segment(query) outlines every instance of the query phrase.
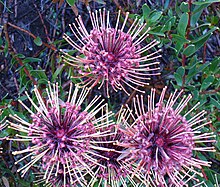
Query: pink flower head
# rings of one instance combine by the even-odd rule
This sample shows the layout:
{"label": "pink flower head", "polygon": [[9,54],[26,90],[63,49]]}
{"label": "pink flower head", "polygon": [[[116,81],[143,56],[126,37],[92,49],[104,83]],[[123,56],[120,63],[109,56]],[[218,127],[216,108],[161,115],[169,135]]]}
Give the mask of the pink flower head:
{"label": "pink flower head", "polygon": [[[102,127],[101,123],[96,128],[95,124],[101,120],[95,118],[96,114],[106,106],[101,99],[97,95],[83,110],[81,107],[89,91],[88,89],[82,89],[80,93],[78,86],[75,88],[74,92],[71,92],[72,88],[72,84],[71,83],[69,94],[66,102],[62,101],[59,97],[58,85],[51,86],[49,83],[49,89],[46,89],[47,95],[46,100],[42,98],[36,86],[34,90],[38,103],[35,103],[27,93],[27,97],[36,111],[36,114],[21,101],[19,102],[31,113],[32,123],[27,122],[16,115],[10,116],[21,124],[19,124],[10,122],[10,128],[11,128],[23,133],[27,133],[27,135],[16,134],[17,138],[11,140],[20,141],[29,141],[31,142],[28,148],[18,151],[14,151],[13,154],[16,155],[25,153],[29,153],[15,163],[18,163],[30,156],[30,161],[18,170],[24,175],[36,162],[40,162],[40,170],[45,172],[42,178],[47,183],[51,182],[51,176],[59,176],[61,182],[63,186],[70,185],[74,183],[78,183],[86,185],[86,179],[83,177],[88,174],[92,176],[95,175],[88,165],[90,158],[89,154],[91,138],[99,136],[98,129]],[[102,115],[100,118],[103,119]]]}
{"label": "pink flower head", "polygon": [[178,187],[187,186],[188,181],[192,179],[198,181],[196,175],[204,176],[198,169],[200,169],[204,166],[210,166],[210,162],[201,160],[193,156],[193,151],[205,151],[214,152],[215,148],[211,146],[203,147],[200,143],[211,143],[216,141],[210,138],[215,138],[214,132],[206,133],[202,133],[201,130],[204,126],[209,124],[212,122],[204,122],[208,119],[202,117],[207,113],[203,110],[197,114],[192,113],[196,107],[198,107],[199,103],[182,116],[181,112],[187,105],[192,96],[183,97],[179,103],[177,103],[177,99],[181,96],[182,90],[178,95],[176,90],[174,94],[171,94],[167,102],[165,104],[164,99],[166,88],[164,88],[161,94],[159,101],[155,104],[155,89],[151,89],[151,93],[148,97],[148,111],[145,110],[143,96],[134,98],[134,110],[137,117],[133,116],[135,122],[131,125],[127,125],[126,128],[120,129],[125,135],[126,141],[117,144],[129,148],[134,148],[130,151],[130,155],[127,157],[127,161],[133,161],[137,162],[136,170],[134,171],[133,176],[139,175],[142,180],[149,183],[153,186],[173,186]]}
{"label": "pink flower head", "polygon": [[106,185],[104,186],[115,184],[114,186],[118,186],[125,185],[128,180],[134,183],[134,182],[129,175],[132,166],[126,163],[124,157],[123,158],[124,153],[127,153],[127,148],[122,147],[124,146],[117,145],[118,140],[119,141],[123,141],[123,134],[122,134],[115,129],[119,125],[113,124],[109,126],[103,131],[109,130],[110,132],[108,136],[102,136],[93,138],[92,143],[96,146],[92,153],[93,159],[96,159],[95,160],[91,166],[96,173],[96,178],[92,178],[90,182],[91,186],[95,183],[98,178],[99,183],[103,183]]}
{"label": "pink flower head", "polygon": [[119,11],[115,27],[111,27],[109,11],[106,13],[105,9],[101,11],[90,12],[90,18],[92,25],[92,30],[88,32],[80,15],[76,20],[76,23],[70,24],[70,27],[74,35],[79,42],[76,42],[67,35],[64,35],[64,39],[77,50],[80,52],[80,56],[74,57],[63,51],[64,55],[64,61],[69,64],[77,68],[79,74],[84,78],[81,84],[83,86],[93,87],[100,83],[99,88],[104,87],[108,97],[109,97],[109,87],[116,91],[121,90],[125,91],[129,96],[129,93],[125,86],[127,86],[138,91],[145,92],[137,88],[139,86],[143,87],[144,85],[148,85],[147,80],[149,80],[151,75],[159,75],[153,71],[160,69],[156,66],[160,63],[155,60],[161,56],[157,54],[160,50],[153,52],[148,52],[159,43],[155,40],[154,40],[144,47],[140,44],[148,37],[148,32],[150,28],[146,29],[146,23],[144,24],[136,18],[127,31],[124,30],[128,19],[129,13],[127,13],[121,28],[119,22],[121,10]]}

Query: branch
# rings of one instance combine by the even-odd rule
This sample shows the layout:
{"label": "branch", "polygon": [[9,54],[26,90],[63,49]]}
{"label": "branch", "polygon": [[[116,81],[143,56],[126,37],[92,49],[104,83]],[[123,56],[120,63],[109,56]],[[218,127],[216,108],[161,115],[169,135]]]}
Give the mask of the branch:
{"label": "branch", "polygon": [[21,59],[19,57],[15,56],[16,54],[11,45],[10,40],[8,33],[8,31],[7,24],[4,24],[4,31],[6,40],[8,43],[8,47],[9,51],[14,58],[18,61],[20,65],[24,67],[24,69],[23,67],[24,71],[29,78],[33,83],[35,85],[37,85],[37,81],[32,77],[29,71],[25,68],[23,63]]}
{"label": "branch", "polygon": [[[30,32],[13,24],[9,22],[7,24],[12,27],[26,33],[32,37],[32,38],[36,39],[38,37],[36,36]],[[47,43],[43,42],[41,43],[46,47],[55,51],[57,51],[56,47],[55,46],[51,44],[51,45]]]}

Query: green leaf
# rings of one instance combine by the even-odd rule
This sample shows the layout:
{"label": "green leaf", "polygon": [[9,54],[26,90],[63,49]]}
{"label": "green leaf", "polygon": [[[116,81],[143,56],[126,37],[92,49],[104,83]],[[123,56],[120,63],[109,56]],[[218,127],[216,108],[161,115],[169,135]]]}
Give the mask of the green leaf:
{"label": "green leaf", "polygon": [[218,68],[215,68],[220,66],[220,57],[215,58],[212,62],[211,60],[210,69],[209,67],[210,71],[214,72],[218,71]]}
{"label": "green leaf", "polygon": [[177,52],[178,55],[180,51],[183,47],[183,43],[179,42],[177,42],[175,46],[175,48]]}
{"label": "green leaf", "polygon": [[217,27],[214,27],[212,28],[207,32],[194,40],[192,40],[192,43],[196,43],[200,41],[207,36],[211,34],[216,30],[220,28]]}
{"label": "green leaf", "polygon": [[196,27],[192,28],[191,27],[191,31],[194,31],[200,29],[204,30],[209,28],[211,25],[210,23],[206,23],[198,25]]}
{"label": "green leaf", "polygon": [[210,98],[210,102],[219,109],[220,109],[220,102],[211,97]]}
{"label": "green leaf", "polygon": [[170,0],[166,0],[164,4],[164,9],[167,9],[169,6]]}
{"label": "green leaf", "polygon": [[204,81],[203,81],[200,89],[201,91],[207,89],[213,82],[215,78],[213,75],[208,76]]}
{"label": "green leaf", "polygon": [[215,30],[219,28],[218,27],[214,27],[211,29],[203,35],[192,41],[191,41],[195,46],[195,50],[194,53],[196,51],[204,45],[204,44],[210,37]]}
{"label": "green leaf", "polygon": [[189,69],[188,75],[186,77],[186,84],[188,84],[196,74],[202,71],[207,67],[211,64],[210,63],[206,63],[202,65],[198,66],[197,67],[198,63],[194,64],[193,66],[186,68]]}
{"label": "green leaf", "polygon": [[193,96],[193,98],[194,100],[198,100],[199,96],[199,91],[195,89],[194,90],[193,92],[191,89]]}
{"label": "green leaf", "polygon": [[167,31],[170,31],[171,29],[171,22],[167,22],[169,23],[164,24],[163,28],[162,26],[161,32],[163,32],[163,33]]}
{"label": "green leaf", "polygon": [[13,56],[17,57],[21,59],[25,58],[26,57],[22,54],[19,54],[19,53]]}
{"label": "green leaf", "polygon": [[182,2],[180,6],[180,10],[183,12],[189,12],[189,10],[188,3],[186,2]]}
{"label": "green leaf", "polygon": [[75,0],[67,0],[67,3],[71,6],[73,6],[75,4]]}
{"label": "green leaf", "polygon": [[152,30],[148,32],[150,34],[160,36],[165,37],[165,34],[161,32],[155,32]]}
{"label": "green leaf", "polygon": [[184,43],[188,43],[191,41],[188,40],[183,36],[177,34],[173,34],[171,35],[174,41],[178,41],[184,44]]}
{"label": "green leaf", "polygon": [[147,4],[146,3],[142,6],[142,10],[144,19],[147,19],[149,17],[151,10]]}
{"label": "green leaf", "polygon": [[55,72],[52,76],[52,77],[51,81],[54,82],[57,77],[63,69],[64,65],[62,65],[58,67]]}
{"label": "green leaf", "polygon": [[175,81],[176,81],[178,86],[182,86],[182,79],[183,81],[182,77],[182,75],[181,77],[178,73],[174,73],[174,75]]}
{"label": "green leaf", "polygon": [[24,101],[28,98],[25,94],[24,96],[20,96],[19,99],[19,100]]}
{"label": "green leaf", "polygon": [[178,1],[174,1],[176,2],[175,5],[175,11],[179,18],[182,14],[182,13],[180,9],[180,7]]}
{"label": "green leaf", "polygon": [[2,37],[1,36],[0,39],[0,47],[3,43]]}
{"label": "green leaf", "polygon": [[182,77],[184,76],[185,72],[185,68],[181,66],[181,67],[178,68],[176,72],[178,74]]}
{"label": "green leaf", "polygon": [[219,0],[204,0],[206,1],[197,2],[193,2],[193,4],[198,5],[211,4],[211,3],[220,2]]}
{"label": "green leaf", "polygon": [[172,35],[172,40],[176,42],[175,48],[177,51],[177,55],[179,53],[185,43],[189,43],[191,41],[188,40],[183,36],[176,34],[172,34],[171,37]]}
{"label": "green leaf", "polygon": [[174,74],[174,77],[176,81],[178,86],[182,86],[182,82],[184,74],[185,74],[185,68],[181,66],[181,68],[180,66]]}
{"label": "green leaf", "polygon": [[46,79],[47,81],[47,77],[45,73],[45,70],[31,70],[30,73],[33,77],[35,77],[39,79]]}
{"label": "green leaf", "polygon": [[[193,42],[193,44],[188,46],[183,52],[183,55],[185,50],[185,53],[188,53],[184,55],[189,56],[195,53],[198,49],[204,45],[204,44],[210,37],[215,30],[219,29],[218,27],[214,27],[212,28],[207,32],[203,35],[199,37],[194,40],[191,41],[192,44]],[[190,46],[192,46],[188,49],[186,49]],[[194,48],[193,47],[194,44]]]}
{"label": "green leaf", "polygon": [[214,174],[216,173],[214,170],[206,168],[204,168],[204,170],[207,176],[208,180],[206,182],[205,180],[206,186],[210,187],[217,187],[217,185],[215,186],[214,185],[216,181],[215,178]]}
{"label": "green leaf", "polygon": [[163,32],[170,31],[172,26],[174,23],[176,18],[174,17],[176,16],[173,16],[169,19],[168,19],[162,27],[160,31],[161,32]]}
{"label": "green leaf", "polygon": [[189,17],[188,14],[189,13],[183,13],[180,18],[177,28],[178,33],[183,36],[185,36],[187,26]]}
{"label": "green leaf", "polygon": [[197,72],[201,72],[202,71],[211,64],[210,63],[209,61],[208,63],[206,63],[200,66],[197,70]]}
{"label": "green leaf", "polygon": [[187,56],[187,57],[195,53],[196,49],[194,44],[191,44],[189,45],[184,49],[183,54]]}
{"label": "green leaf", "polygon": [[42,59],[32,57],[28,57],[23,60],[22,61],[24,64],[30,62],[40,62],[41,60]]}
{"label": "green leaf", "polygon": [[34,42],[37,46],[41,46],[42,45],[42,41],[40,37],[38,36],[34,39]]}
{"label": "green leaf", "polygon": [[94,187],[98,187],[99,185],[99,181],[98,181],[94,183]]}
{"label": "green leaf", "polygon": [[[30,187],[30,185],[31,181],[26,181],[23,179],[19,179],[19,182],[18,182],[21,186],[26,187]],[[26,178],[26,180],[27,180],[27,179]]]}
{"label": "green leaf", "polygon": [[204,4],[202,5],[196,5],[192,12],[191,20],[190,24],[193,28],[195,26],[199,19],[204,9],[210,5],[208,4]]}
{"label": "green leaf", "polygon": [[[168,15],[169,17],[173,17],[173,13],[172,9],[168,9]],[[175,16],[174,15],[174,17],[175,17]]]}
{"label": "green leaf", "polygon": [[155,22],[161,17],[162,13],[161,11],[157,12],[152,13],[151,17],[150,15],[150,20],[153,24]]}
{"label": "green leaf", "polygon": [[178,52],[176,48],[169,46],[167,46],[168,48],[173,50],[177,55],[178,53]]}
{"label": "green leaf", "polygon": [[205,42],[209,39],[212,34],[212,33],[208,35],[204,37],[203,36],[201,40],[196,42],[195,44],[194,42],[195,46],[196,51],[203,46]]}
{"label": "green leaf", "polygon": [[211,24],[213,25],[217,25],[219,22],[219,17],[215,16],[212,16],[211,19]]}

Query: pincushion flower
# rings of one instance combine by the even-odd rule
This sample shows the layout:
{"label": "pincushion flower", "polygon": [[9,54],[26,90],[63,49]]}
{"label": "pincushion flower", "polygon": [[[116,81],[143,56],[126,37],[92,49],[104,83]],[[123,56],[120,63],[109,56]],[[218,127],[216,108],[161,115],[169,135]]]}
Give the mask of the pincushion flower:
{"label": "pincushion flower", "polygon": [[108,186],[121,187],[119,186],[127,187],[128,180],[131,184],[135,184],[134,180],[130,176],[132,165],[129,163],[125,162],[125,158],[124,154],[126,154],[129,150],[126,148],[117,144],[118,141],[123,141],[123,134],[119,131],[117,131],[117,126],[124,121],[125,117],[125,110],[120,110],[119,116],[117,121],[112,124],[112,120],[107,119],[106,124],[110,124],[106,127],[101,130],[103,131],[110,130],[112,133],[107,136],[97,137],[94,138],[90,141],[99,149],[94,149],[92,157],[96,160],[92,163],[90,167],[95,171],[95,177],[90,180],[89,186],[94,186],[94,183],[98,181],[99,185],[103,184],[103,186]]}
{"label": "pincushion flower", "polygon": [[139,91],[144,92],[136,87],[142,87],[149,84],[147,82],[151,75],[158,75],[159,73],[154,71],[159,69],[158,66],[159,62],[157,60],[160,56],[158,54],[160,50],[152,51],[152,49],[159,43],[155,40],[144,46],[140,45],[148,36],[148,32],[150,28],[146,28],[147,23],[143,24],[137,17],[126,32],[125,29],[129,14],[127,12],[122,25],[121,28],[119,22],[121,12],[119,11],[115,27],[112,27],[110,23],[110,13],[104,9],[103,11],[90,12],[90,18],[92,25],[92,29],[88,32],[80,15],[76,20],[76,23],[70,24],[70,28],[78,42],[64,33],[64,39],[78,51],[80,55],[76,57],[70,55],[63,51],[64,55],[64,61],[69,64],[75,67],[80,75],[78,76],[83,78],[81,86],[86,86],[93,87],[100,83],[99,88],[104,87],[108,97],[109,97],[109,86],[115,91],[122,90],[129,95],[129,91],[127,90],[126,86]]}
{"label": "pincushion flower", "polygon": [[[86,180],[83,176],[88,175],[94,176],[93,171],[89,168],[88,164],[90,160],[90,144],[91,138],[102,136],[110,132],[99,131],[103,124],[99,123],[106,116],[102,116],[96,119],[95,115],[106,106],[100,98],[100,96],[95,96],[93,100],[86,106],[84,110],[81,107],[89,91],[88,89],[82,89],[80,93],[78,86],[72,93],[72,85],[71,83],[69,94],[66,102],[62,101],[59,97],[58,85],[51,86],[49,83],[49,89],[46,89],[47,94],[47,98],[42,98],[37,88],[35,87],[34,92],[38,102],[36,104],[27,93],[28,98],[36,112],[34,112],[21,101],[20,102],[31,115],[31,124],[16,115],[10,116],[20,124],[11,122],[10,123],[10,128],[15,129],[21,133],[16,135],[17,138],[10,140],[21,141],[31,141],[30,145],[25,149],[13,152],[14,156],[19,154],[28,153],[15,163],[16,164],[29,157],[31,158],[29,162],[17,170],[22,172],[22,177],[38,161],[40,170],[44,172],[43,178],[46,183],[50,182],[52,176],[63,176],[62,182],[63,186],[70,185],[74,183],[78,183],[86,186]],[[28,135],[23,135],[25,133]]]}
{"label": "pincushion flower", "polygon": [[[188,181],[193,180],[197,182],[196,175],[204,176],[199,170],[204,166],[210,166],[210,162],[201,160],[194,157],[193,151],[199,151],[214,152],[216,149],[209,144],[215,142],[215,136],[213,132],[202,133],[202,128],[206,125],[210,124],[204,116],[206,112],[202,111],[196,114],[192,112],[198,107],[199,103],[197,104],[185,114],[180,114],[187,105],[192,96],[190,95],[182,98],[178,104],[177,99],[181,97],[182,92],[171,94],[167,102],[164,101],[164,99],[166,88],[164,88],[161,94],[159,101],[155,103],[155,89],[151,89],[151,93],[148,97],[147,111],[145,108],[143,96],[134,98],[134,106],[135,116],[133,114],[134,122],[131,126],[127,125],[126,128],[119,128],[125,135],[126,141],[117,144],[128,148],[133,148],[127,158],[127,161],[135,161],[137,164],[133,176],[138,172],[139,172],[142,179],[147,181],[154,186],[173,186],[178,187],[187,186]],[[201,146],[208,143],[209,146]],[[128,106],[128,110],[132,110]]]}

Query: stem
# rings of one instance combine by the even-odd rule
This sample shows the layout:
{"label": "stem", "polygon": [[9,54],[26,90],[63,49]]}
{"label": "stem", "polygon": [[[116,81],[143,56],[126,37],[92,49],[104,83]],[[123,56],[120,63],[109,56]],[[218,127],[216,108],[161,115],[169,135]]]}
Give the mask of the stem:
{"label": "stem", "polygon": [[[9,22],[7,24],[12,27],[26,33],[32,37],[32,38],[36,39],[38,37],[36,36],[30,32],[13,24]],[[42,42],[43,45],[50,49],[53,49],[51,50],[57,51],[56,47],[53,45],[49,45],[48,43]]]}
{"label": "stem", "polygon": [[48,42],[51,43],[51,39],[49,37],[48,31],[43,19],[42,15],[38,9],[37,5],[35,3],[34,5],[37,11],[40,18],[42,24],[44,28],[47,39]]}
{"label": "stem", "polygon": [[[21,58],[20,60],[20,58],[16,56],[16,50],[14,49],[13,48],[10,42],[10,38],[9,37],[7,24],[8,23],[4,24],[3,29],[4,27],[4,32],[7,43],[8,41],[8,46],[9,52],[18,62],[22,67],[23,65],[23,69],[26,74],[31,81],[32,81],[34,85],[38,85],[38,82],[33,78],[28,70],[28,68],[27,70],[22,60]],[[42,95],[42,91],[40,89],[39,91],[40,95]]]}
{"label": "stem", "polygon": [[20,65],[24,67],[24,69],[23,67],[24,71],[29,78],[33,83],[35,85],[37,85],[37,81],[32,77],[30,73],[25,67],[22,61],[19,57],[15,56],[15,54],[16,54],[11,45],[10,40],[8,33],[7,24],[5,24],[4,27],[4,31],[6,40],[8,43],[8,47],[9,51],[14,58],[18,61]]}

